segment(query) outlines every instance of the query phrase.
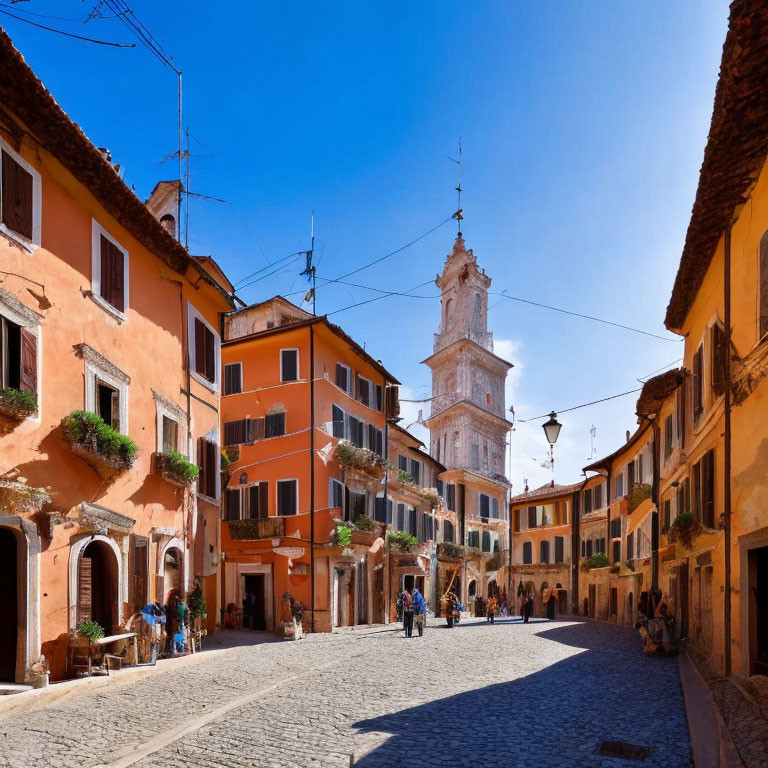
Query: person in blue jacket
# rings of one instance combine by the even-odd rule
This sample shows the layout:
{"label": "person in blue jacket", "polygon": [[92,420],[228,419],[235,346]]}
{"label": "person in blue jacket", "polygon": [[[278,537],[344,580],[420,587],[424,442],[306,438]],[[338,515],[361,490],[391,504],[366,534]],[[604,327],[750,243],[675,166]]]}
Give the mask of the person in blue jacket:
{"label": "person in blue jacket", "polygon": [[414,589],[413,597],[414,611],[416,615],[421,614],[426,612],[426,603],[418,588]]}

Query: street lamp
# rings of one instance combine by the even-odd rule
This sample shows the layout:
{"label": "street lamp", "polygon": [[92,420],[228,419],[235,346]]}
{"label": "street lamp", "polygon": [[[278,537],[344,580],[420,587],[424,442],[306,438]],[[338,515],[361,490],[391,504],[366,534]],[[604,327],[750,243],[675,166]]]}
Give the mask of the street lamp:
{"label": "street lamp", "polygon": [[550,463],[552,471],[552,476],[551,487],[554,487],[554,460],[553,449],[559,435],[562,426],[556,419],[557,414],[554,411],[550,413],[550,417],[548,421],[542,425],[545,433],[545,435],[550,447]]}

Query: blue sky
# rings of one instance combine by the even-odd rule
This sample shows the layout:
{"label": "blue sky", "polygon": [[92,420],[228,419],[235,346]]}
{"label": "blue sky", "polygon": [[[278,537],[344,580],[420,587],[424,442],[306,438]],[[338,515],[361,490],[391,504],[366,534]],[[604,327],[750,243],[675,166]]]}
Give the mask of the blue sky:
{"label": "blue sky", "polygon": [[[189,237],[192,252],[213,255],[234,281],[309,244],[310,212],[315,211],[320,276],[335,277],[402,246],[437,225],[455,210],[456,144],[464,137],[464,237],[493,281],[492,290],[604,318],[664,335],[663,318],[684,240],[707,134],[728,9],[726,1],[626,2],[463,3],[446,0],[412,3],[228,3],[133,0],[132,8],[184,73],[184,119],[193,134],[191,188],[229,203],[192,201]],[[157,180],[175,176],[175,164],[159,162],[176,148],[176,78],[145,50],[104,47],[70,40],[0,15],[1,24],[60,103],[97,145],[109,147],[139,196],[146,197]],[[508,383],[508,401],[522,420],[633,389],[638,379],[681,358],[683,346],[495,297],[488,317],[500,353],[516,363]],[[424,365],[439,318],[439,299],[391,297],[331,316],[399,377],[412,397],[427,397],[430,377]],[[591,425],[597,428],[597,455],[611,453],[635,426],[633,395],[562,415],[563,430],[556,451],[558,482],[575,482],[589,457]],[[349,279],[354,282],[400,292],[434,278],[452,245],[456,227],[449,223],[403,252]],[[74,33],[112,41],[134,41],[116,18],[81,23],[96,0],[31,0],[0,8]],[[512,435],[511,474],[515,492],[548,481],[540,419],[519,425]],[[248,302],[305,289],[298,262],[241,291]],[[358,287],[330,285],[318,291],[318,313],[331,312],[376,295]],[[438,296],[430,284],[414,292],[421,296]],[[409,405],[405,424],[416,419],[417,405]]]}

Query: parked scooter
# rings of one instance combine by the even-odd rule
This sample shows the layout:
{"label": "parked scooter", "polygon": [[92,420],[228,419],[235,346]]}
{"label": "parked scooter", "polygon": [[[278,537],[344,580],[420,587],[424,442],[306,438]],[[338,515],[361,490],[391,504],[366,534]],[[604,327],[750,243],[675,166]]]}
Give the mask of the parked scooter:
{"label": "parked scooter", "polygon": [[460,622],[461,616],[462,606],[459,601],[449,603],[446,610],[446,619],[448,628],[452,628]]}

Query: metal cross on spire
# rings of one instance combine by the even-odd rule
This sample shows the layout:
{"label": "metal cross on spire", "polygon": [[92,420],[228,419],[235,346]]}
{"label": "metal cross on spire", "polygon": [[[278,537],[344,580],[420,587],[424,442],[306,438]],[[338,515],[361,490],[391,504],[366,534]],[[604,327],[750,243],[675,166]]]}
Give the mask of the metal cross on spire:
{"label": "metal cross on spire", "polygon": [[461,196],[462,188],[461,184],[462,162],[462,140],[459,136],[458,153],[458,159],[450,158],[458,167],[458,185],[454,188],[457,192],[458,203],[457,210],[452,217],[456,219],[457,221],[458,236],[461,236],[461,222],[463,219],[463,210],[461,206]]}

